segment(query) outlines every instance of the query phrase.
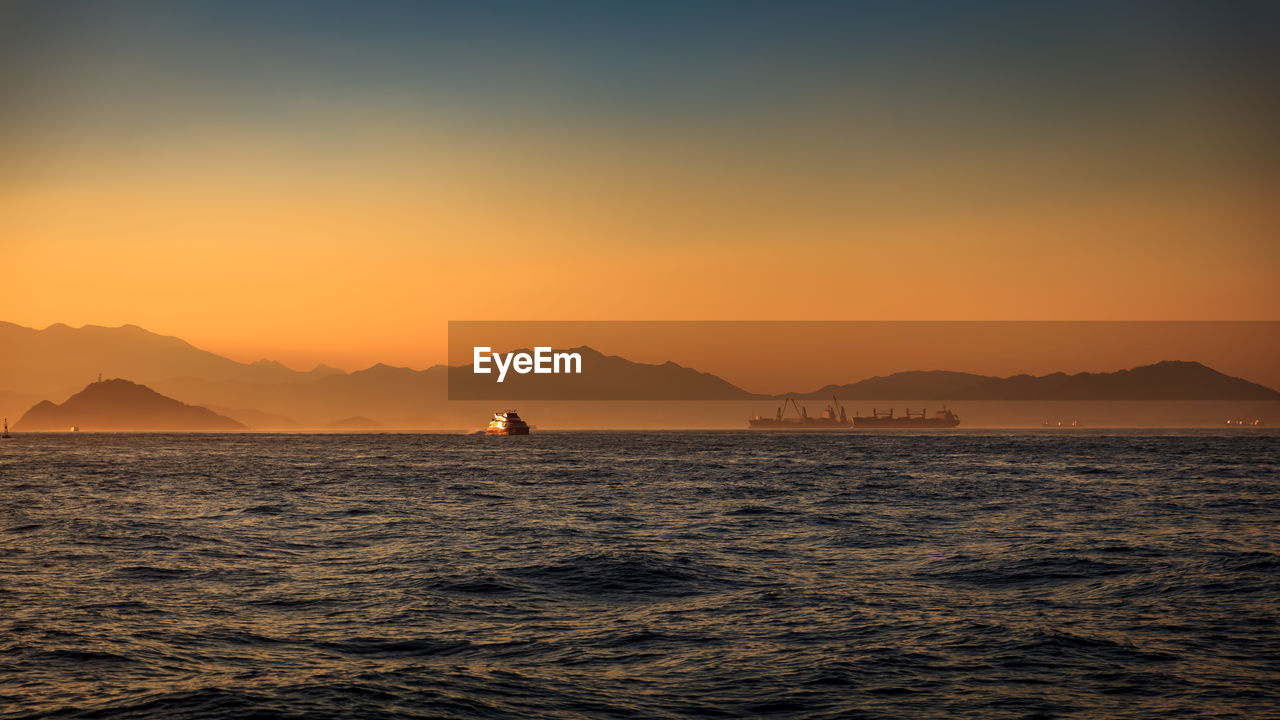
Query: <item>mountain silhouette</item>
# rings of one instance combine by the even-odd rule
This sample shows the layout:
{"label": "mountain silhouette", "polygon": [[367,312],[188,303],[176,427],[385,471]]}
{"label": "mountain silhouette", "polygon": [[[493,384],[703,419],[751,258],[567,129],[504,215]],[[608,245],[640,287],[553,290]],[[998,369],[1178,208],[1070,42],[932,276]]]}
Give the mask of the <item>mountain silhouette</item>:
{"label": "mountain silhouette", "polygon": [[92,383],[60,405],[45,400],[37,404],[25,413],[14,426],[14,430],[29,431],[64,431],[74,426],[87,431],[221,431],[246,429],[243,424],[202,407],[188,405],[162,395],[145,386],[121,379],[112,379]]}
{"label": "mountain silhouette", "polygon": [[264,360],[253,363],[242,363],[199,349],[176,337],[159,335],[132,324],[113,328],[91,325],[75,328],[59,323],[40,330],[0,321],[0,378],[5,379],[5,387],[0,388],[0,398],[6,408],[23,408],[43,398],[67,396],[84,387],[86,380],[103,375],[107,377],[125,377],[171,395],[168,383],[183,378],[197,378],[204,382],[223,382],[273,385],[309,382],[342,372],[322,365],[308,372],[294,371],[274,361]]}
{"label": "mountain silhouette", "polygon": [[777,398],[794,397],[798,399],[829,399],[834,395],[841,399],[884,399],[929,398],[948,399],[980,382],[995,379],[990,377],[976,374],[950,371],[905,371],[882,377],[876,376],[856,383],[840,385],[831,384],[810,393],[784,393]]}
{"label": "mountain silhouette", "polygon": [[1223,374],[1198,362],[1180,361],[1164,361],[1153,364],[1109,373],[1057,373],[1041,376],[1023,374],[1004,378],[946,371],[912,371],[877,377],[846,385],[829,385],[811,393],[778,395],[779,398],[828,399],[834,395],[841,399],[858,400],[930,399],[939,401],[976,400],[1089,400],[1095,401],[1236,400],[1280,400],[1280,392],[1252,382]]}
{"label": "mountain silhouette", "polygon": [[[745,401],[764,398],[710,373],[672,363],[643,364],[583,346],[568,350],[583,355],[583,375],[521,375],[510,371],[501,385],[494,375],[475,375],[470,366],[437,365],[422,370],[379,364],[349,373],[323,366],[301,373],[269,360],[243,364],[196,348],[178,338],[158,335],[136,326],[71,328],[61,324],[38,330],[0,323],[0,411],[12,418],[45,398],[67,397],[86,387],[84,382],[102,372],[129,379],[168,398],[208,409],[251,428],[281,430],[324,429],[336,418],[366,417],[386,428],[467,428],[515,400],[565,400],[561,418],[583,418],[577,426],[625,425],[632,418],[618,419],[613,408],[573,404],[590,400],[714,400]],[[1193,362],[1170,361],[1114,372],[1001,377],[950,371],[909,371],[788,395],[799,399],[884,400],[960,401],[965,400],[1280,400],[1276,391]],[[681,426],[707,416],[707,410],[632,409],[634,418],[648,412],[657,426]],[[42,425],[58,431],[75,424],[89,429],[89,421],[59,419]],[[31,424],[58,406],[42,402]]]}
{"label": "mountain silhouette", "polygon": [[[508,400],[529,399],[580,400],[744,400],[766,397],[746,391],[713,374],[682,366],[670,361],[659,364],[638,363],[618,356],[606,355],[588,346],[556,349],[551,352],[578,353],[581,357],[582,374],[520,374],[509,370],[502,383],[496,382],[497,374],[475,374],[471,364],[449,368],[449,397],[453,400],[494,399]],[[509,352],[518,353],[533,353],[528,347]]]}
{"label": "mountain silhouette", "polygon": [[147,384],[156,379],[188,376],[217,381],[260,382],[272,383],[312,381],[342,371],[320,365],[308,372],[294,371],[275,361],[262,360],[252,363],[242,363],[196,348],[180,338],[156,334],[135,325],[125,325],[113,328],[91,325],[75,329],[59,322],[41,331],[6,322],[0,322],[0,347],[7,349],[0,357],[0,373],[6,376],[23,376],[31,386],[40,387],[50,384],[65,384],[70,377],[94,377],[100,373],[117,377],[128,377]]}
{"label": "mountain silhouette", "polygon": [[[167,394],[195,404],[227,408],[227,414],[240,419],[256,429],[324,428],[335,418],[362,416],[373,419],[388,427],[456,427],[455,410],[447,405],[447,369],[443,365],[421,370],[379,364],[363,370],[327,376],[307,383],[254,383],[227,381],[210,381],[199,378],[176,378],[159,383],[159,388]],[[257,413],[245,412],[250,407]]]}

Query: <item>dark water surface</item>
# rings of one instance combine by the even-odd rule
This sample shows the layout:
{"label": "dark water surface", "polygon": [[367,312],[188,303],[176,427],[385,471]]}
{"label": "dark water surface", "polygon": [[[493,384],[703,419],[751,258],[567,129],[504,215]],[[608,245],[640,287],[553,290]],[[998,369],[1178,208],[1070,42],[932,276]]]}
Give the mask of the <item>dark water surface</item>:
{"label": "dark water surface", "polygon": [[1280,717],[1280,436],[1268,433],[955,434],[544,433],[521,439],[431,435],[25,435],[0,444],[0,717],[295,718],[1060,717]]}

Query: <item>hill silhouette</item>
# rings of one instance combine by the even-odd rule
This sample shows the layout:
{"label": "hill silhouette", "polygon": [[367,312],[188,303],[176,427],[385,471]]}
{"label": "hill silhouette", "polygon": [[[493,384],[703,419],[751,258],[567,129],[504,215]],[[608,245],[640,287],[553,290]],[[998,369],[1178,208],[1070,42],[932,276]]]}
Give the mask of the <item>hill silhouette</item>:
{"label": "hill silhouette", "polygon": [[1252,382],[1223,374],[1198,362],[1180,361],[1163,361],[1155,364],[1107,373],[1057,373],[1041,376],[1023,374],[1004,378],[946,371],[914,371],[873,378],[846,385],[829,385],[814,392],[802,394],[791,393],[777,396],[804,399],[827,399],[834,395],[841,399],[858,400],[928,399],[949,401],[964,400],[1081,400],[1106,401],[1223,400],[1280,400],[1280,392]]}
{"label": "hill silhouette", "polygon": [[188,405],[162,395],[144,386],[120,378],[92,383],[60,405],[46,400],[37,404],[25,413],[14,426],[14,430],[29,431],[63,431],[75,426],[87,431],[221,431],[246,429],[243,424],[202,407]]}

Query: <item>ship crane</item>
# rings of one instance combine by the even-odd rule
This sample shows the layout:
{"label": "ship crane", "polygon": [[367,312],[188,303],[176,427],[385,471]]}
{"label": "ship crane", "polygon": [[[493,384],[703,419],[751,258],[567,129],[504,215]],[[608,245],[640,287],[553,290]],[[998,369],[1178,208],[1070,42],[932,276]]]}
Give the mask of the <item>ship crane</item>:
{"label": "ship crane", "polygon": [[[768,429],[827,429],[846,428],[852,425],[843,407],[838,406],[838,400],[833,398],[834,405],[829,405],[820,416],[810,416],[806,406],[802,406],[794,396],[784,397],[784,403],[777,409],[773,418],[752,417],[748,427]],[[788,417],[789,408],[795,411],[795,418]]]}
{"label": "ship crane", "polygon": [[779,409],[778,416],[780,420],[783,417],[788,406],[794,407],[798,417],[806,417],[807,413],[805,409],[798,405],[798,403],[794,397],[788,397],[781,408]]}

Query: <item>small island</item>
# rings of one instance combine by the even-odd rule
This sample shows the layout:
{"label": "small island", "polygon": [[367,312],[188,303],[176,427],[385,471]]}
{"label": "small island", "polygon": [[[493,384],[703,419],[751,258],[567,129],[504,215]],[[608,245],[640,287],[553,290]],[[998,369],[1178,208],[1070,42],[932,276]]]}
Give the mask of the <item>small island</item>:
{"label": "small island", "polygon": [[60,405],[47,400],[38,403],[26,412],[14,426],[14,431],[37,432],[65,431],[75,426],[84,431],[210,432],[247,430],[243,424],[203,407],[188,405],[160,394],[149,388],[123,379],[109,379],[92,383]]}

